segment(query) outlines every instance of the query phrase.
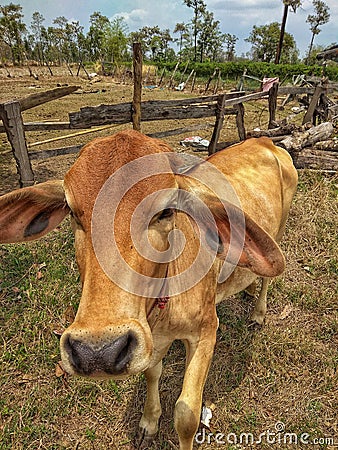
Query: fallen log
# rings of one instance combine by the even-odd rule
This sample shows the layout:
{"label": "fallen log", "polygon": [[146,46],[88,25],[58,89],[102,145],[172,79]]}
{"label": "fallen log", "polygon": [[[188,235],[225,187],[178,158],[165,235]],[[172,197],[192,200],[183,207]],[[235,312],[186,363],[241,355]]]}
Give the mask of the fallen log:
{"label": "fallen log", "polygon": [[328,151],[316,150],[312,148],[305,148],[300,151],[294,160],[294,164],[297,169],[310,169],[332,171],[338,171],[338,160],[337,153]]}
{"label": "fallen log", "polygon": [[273,137],[282,136],[286,136],[296,131],[300,131],[303,129],[295,124],[291,123],[276,128],[265,130],[254,130],[250,131],[247,133],[247,137],[254,137],[256,138],[264,136],[272,138]]}
{"label": "fallen log", "polygon": [[303,148],[313,146],[317,142],[321,141],[326,140],[330,137],[334,130],[332,122],[325,122],[317,126],[311,128],[306,131],[302,132],[296,132],[289,136],[285,139],[281,141],[279,145],[283,147],[287,150],[292,154],[299,152]]}
{"label": "fallen log", "polygon": [[325,150],[334,152],[338,152],[338,139],[336,138],[332,139],[318,142],[314,145],[314,149],[319,150]]}

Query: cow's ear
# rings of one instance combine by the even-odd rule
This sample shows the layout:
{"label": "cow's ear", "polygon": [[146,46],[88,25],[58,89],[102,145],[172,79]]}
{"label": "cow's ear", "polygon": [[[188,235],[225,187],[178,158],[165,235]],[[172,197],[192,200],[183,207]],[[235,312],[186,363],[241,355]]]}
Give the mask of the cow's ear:
{"label": "cow's ear", "polygon": [[[176,175],[179,188],[187,192],[201,200],[207,208],[200,208],[198,201],[192,215],[188,214],[194,228],[199,226],[204,236],[204,241],[213,251],[217,250],[217,256],[232,264],[245,268],[262,277],[273,277],[282,273],[285,268],[285,259],[278,245],[272,237],[266,232],[247,214],[232,203],[221,200],[205,187],[190,176]],[[188,210],[192,207],[189,200]],[[183,210],[186,210],[183,199]],[[210,211],[207,215],[205,210]]]}
{"label": "cow's ear", "polygon": [[214,241],[216,235],[219,242],[217,253],[220,258],[225,258],[230,263],[236,264],[240,267],[247,268],[259,276],[268,277],[274,277],[282,273],[285,268],[285,260],[280,248],[274,239],[266,232],[252,219],[238,207],[230,203],[222,202],[214,198],[206,198],[205,201],[215,220],[214,225],[210,224],[206,232],[214,236]]}
{"label": "cow's ear", "polygon": [[70,210],[66,202],[63,186],[63,181],[60,180],[56,181],[51,181],[20,189],[4,195],[0,197],[0,243],[10,243],[28,241],[40,238],[52,230],[63,220]]}

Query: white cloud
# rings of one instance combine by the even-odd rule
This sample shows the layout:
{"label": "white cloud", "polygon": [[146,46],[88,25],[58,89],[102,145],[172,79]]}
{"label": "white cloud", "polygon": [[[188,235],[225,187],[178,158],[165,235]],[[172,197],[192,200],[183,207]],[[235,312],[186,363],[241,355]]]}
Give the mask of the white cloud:
{"label": "white cloud", "polygon": [[118,17],[123,17],[123,18],[130,29],[130,30],[134,30],[142,27],[147,20],[147,18],[149,14],[150,13],[145,10],[141,9],[135,9],[129,12],[121,12],[114,15],[113,18]]}
{"label": "white cloud", "polygon": [[[147,3],[152,3],[152,7],[140,9],[133,9],[128,12],[124,11],[116,14],[112,17],[123,17],[130,30],[131,31],[135,31],[145,26],[151,27],[157,25],[162,29],[168,29],[173,30],[177,22],[188,21],[188,19],[181,14],[177,14],[175,2],[166,5],[165,8],[158,8],[153,1]],[[189,17],[189,11],[187,11],[187,17]]]}

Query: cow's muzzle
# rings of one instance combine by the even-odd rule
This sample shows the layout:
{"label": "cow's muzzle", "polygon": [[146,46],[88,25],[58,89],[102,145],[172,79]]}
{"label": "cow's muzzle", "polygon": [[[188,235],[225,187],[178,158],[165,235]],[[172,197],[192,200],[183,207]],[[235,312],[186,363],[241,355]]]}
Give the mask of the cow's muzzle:
{"label": "cow's muzzle", "polygon": [[109,342],[101,342],[100,345],[92,345],[71,335],[67,335],[63,343],[63,347],[67,355],[67,358],[75,373],[79,375],[89,376],[99,374],[105,374],[115,376],[124,374],[128,371],[128,367],[133,357],[134,350],[137,346],[137,338],[133,332],[129,331],[113,340]]}

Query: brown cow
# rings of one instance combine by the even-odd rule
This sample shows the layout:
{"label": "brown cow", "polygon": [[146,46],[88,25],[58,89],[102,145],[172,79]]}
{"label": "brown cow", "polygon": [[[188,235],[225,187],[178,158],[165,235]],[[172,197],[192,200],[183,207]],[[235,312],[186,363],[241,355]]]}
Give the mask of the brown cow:
{"label": "brown cow", "polygon": [[0,198],[0,242],[6,243],[26,241],[39,238],[53,229],[70,213],[75,234],[76,255],[82,282],[82,296],[75,320],[61,337],[61,354],[64,367],[68,373],[97,378],[120,378],[143,371],[147,381],[147,398],[140,424],[142,439],[152,437],[157,431],[161,410],[158,387],[162,359],[175,338],[183,340],[186,350],[186,368],[182,390],[175,407],[175,423],[181,450],[190,450],[199,424],[203,390],[214,348],[218,323],[215,304],[229,296],[252,286],[257,277],[263,277],[262,288],[253,312],[253,319],[260,324],[264,321],[268,280],[283,272],[285,262],[277,243],[281,239],[297,181],[297,173],[287,152],[275,146],[267,138],[251,139],[220,152],[190,168],[162,142],[133,131],[124,131],[113,136],[95,140],[84,147],[75,163],[62,181],[50,181],[12,192]]}

